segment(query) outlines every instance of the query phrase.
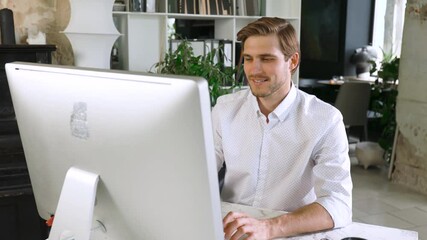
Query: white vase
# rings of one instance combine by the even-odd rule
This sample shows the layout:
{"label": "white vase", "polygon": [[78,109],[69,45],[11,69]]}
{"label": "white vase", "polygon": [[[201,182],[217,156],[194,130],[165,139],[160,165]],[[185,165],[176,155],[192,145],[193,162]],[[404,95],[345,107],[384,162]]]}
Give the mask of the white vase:
{"label": "white vase", "polygon": [[112,47],[114,43],[120,35],[114,24],[112,16],[112,11],[114,0],[70,0],[71,8],[71,16],[70,21],[67,27],[64,31],[65,34],[70,41],[73,49],[75,66],[109,69],[110,67],[110,56]]}

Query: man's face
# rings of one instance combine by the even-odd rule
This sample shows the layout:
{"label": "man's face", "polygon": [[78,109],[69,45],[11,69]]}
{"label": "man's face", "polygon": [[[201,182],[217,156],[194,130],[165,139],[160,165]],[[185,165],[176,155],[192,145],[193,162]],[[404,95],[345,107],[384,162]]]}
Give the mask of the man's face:
{"label": "man's face", "polygon": [[286,96],[290,89],[291,73],[292,68],[295,67],[294,62],[295,55],[286,62],[284,55],[281,50],[277,36],[273,35],[269,35],[267,36],[251,36],[245,41],[243,54],[244,62],[244,70],[253,95],[259,98],[269,99],[279,99],[281,100]]}

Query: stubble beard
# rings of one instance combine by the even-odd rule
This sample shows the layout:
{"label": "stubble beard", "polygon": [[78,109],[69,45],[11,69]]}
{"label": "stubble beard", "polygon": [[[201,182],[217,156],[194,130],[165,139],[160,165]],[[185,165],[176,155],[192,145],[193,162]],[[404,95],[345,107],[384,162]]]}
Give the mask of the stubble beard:
{"label": "stubble beard", "polygon": [[[277,83],[277,82],[267,86],[267,89],[265,90],[262,88],[255,87],[254,84],[249,84],[252,94],[256,97],[260,98],[264,98],[268,97],[272,95],[280,89],[285,83],[279,82],[281,83]],[[268,82],[270,82],[270,79],[268,79]]]}

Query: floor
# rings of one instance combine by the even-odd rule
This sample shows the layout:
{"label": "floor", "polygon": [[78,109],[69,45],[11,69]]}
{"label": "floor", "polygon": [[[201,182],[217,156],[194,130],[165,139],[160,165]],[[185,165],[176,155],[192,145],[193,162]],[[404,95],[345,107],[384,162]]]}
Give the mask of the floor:
{"label": "floor", "polygon": [[366,170],[357,164],[357,158],[351,156],[352,164],[352,175],[354,187],[353,192],[353,221],[358,222],[416,231],[418,232],[420,240],[427,240],[427,196],[416,192],[388,180],[388,167],[370,167]]}

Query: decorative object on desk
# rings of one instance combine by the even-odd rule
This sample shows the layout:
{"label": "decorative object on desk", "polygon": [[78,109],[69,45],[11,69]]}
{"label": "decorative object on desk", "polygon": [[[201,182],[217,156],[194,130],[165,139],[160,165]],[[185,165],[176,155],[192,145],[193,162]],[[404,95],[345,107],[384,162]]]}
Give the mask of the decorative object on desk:
{"label": "decorative object on desk", "polygon": [[1,43],[6,45],[7,44],[12,44],[12,45],[16,44],[15,33],[14,26],[13,11],[7,8],[4,8],[0,10],[0,15],[1,39]]}
{"label": "decorative object on desk", "polygon": [[[114,0],[71,0],[71,18],[68,26],[64,31],[65,34],[70,41],[74,52],[74,61],[76,66],[100,68],[106,69],[110,68],[110,57],[112,46],[119,36],[120,34],[115,27],[112,16],[112,12]],[[94,12],[98,13],[96,17],[92,16]]]}
{"label": "decorative object on desk", "polygon": [[350,62],[356,65],[356,74],[357,78],[369,78],[370,76],[370,72],[372,64],[372,62],[376,60],[377,58],[377,52],[374,47],[370,46],[365,46],[361,48],[357,48],[352,55],[350,59]]}
{"label": "decorative object on desk", "polygon": [[29,27],[27,31],[28,35],[27,42],[29,44],[38,44],[42,45],[46,44],[46,34],[40,31],[39,30],[37,26],[33,24],[31,27]]}
{"label": "decorative object on desk", "polygon": [[234,78],[236,71],[233,67],[225,67],[223,62],[217,60],[219,56],[223,55],[221,46],[211,49],[211,51],[204,55],[195,56],[192,46],[188,40],[182,40],[177,47],[175,51],[171,51],[165,54],[164,59],[154,65],[155,72],[165,74],[170,74],[194,76],[199,76],[204,78],[208,81],[211,98],[211,102],[212,106],[215,105],[217,98],[222,95],[231,92],[234,88],[238,86],[240,82]]}
{"label": "decorative object on desk", "polygon": [[377,65],[374,61],[372,70],[371,68],[371,73],[378,71],[378,76],[373,87],[371,98],[371,109],[381,115],[380,126],[383,128],[378,142],[385,151],[385,155],[384,157],[387,162],[390,162],[396,128],[396,110],[395,110],[398,91],[397,86],[398,86],[399,66],[400,59],[391,53],[385,53],[383,50],[383,59],[379,65],[379,70]]}
{"label": "decorative object on desk", "polygon": [[344,82],[344,76],[337,76],[335,74],[329,82],[331,84],[343,84]]}

